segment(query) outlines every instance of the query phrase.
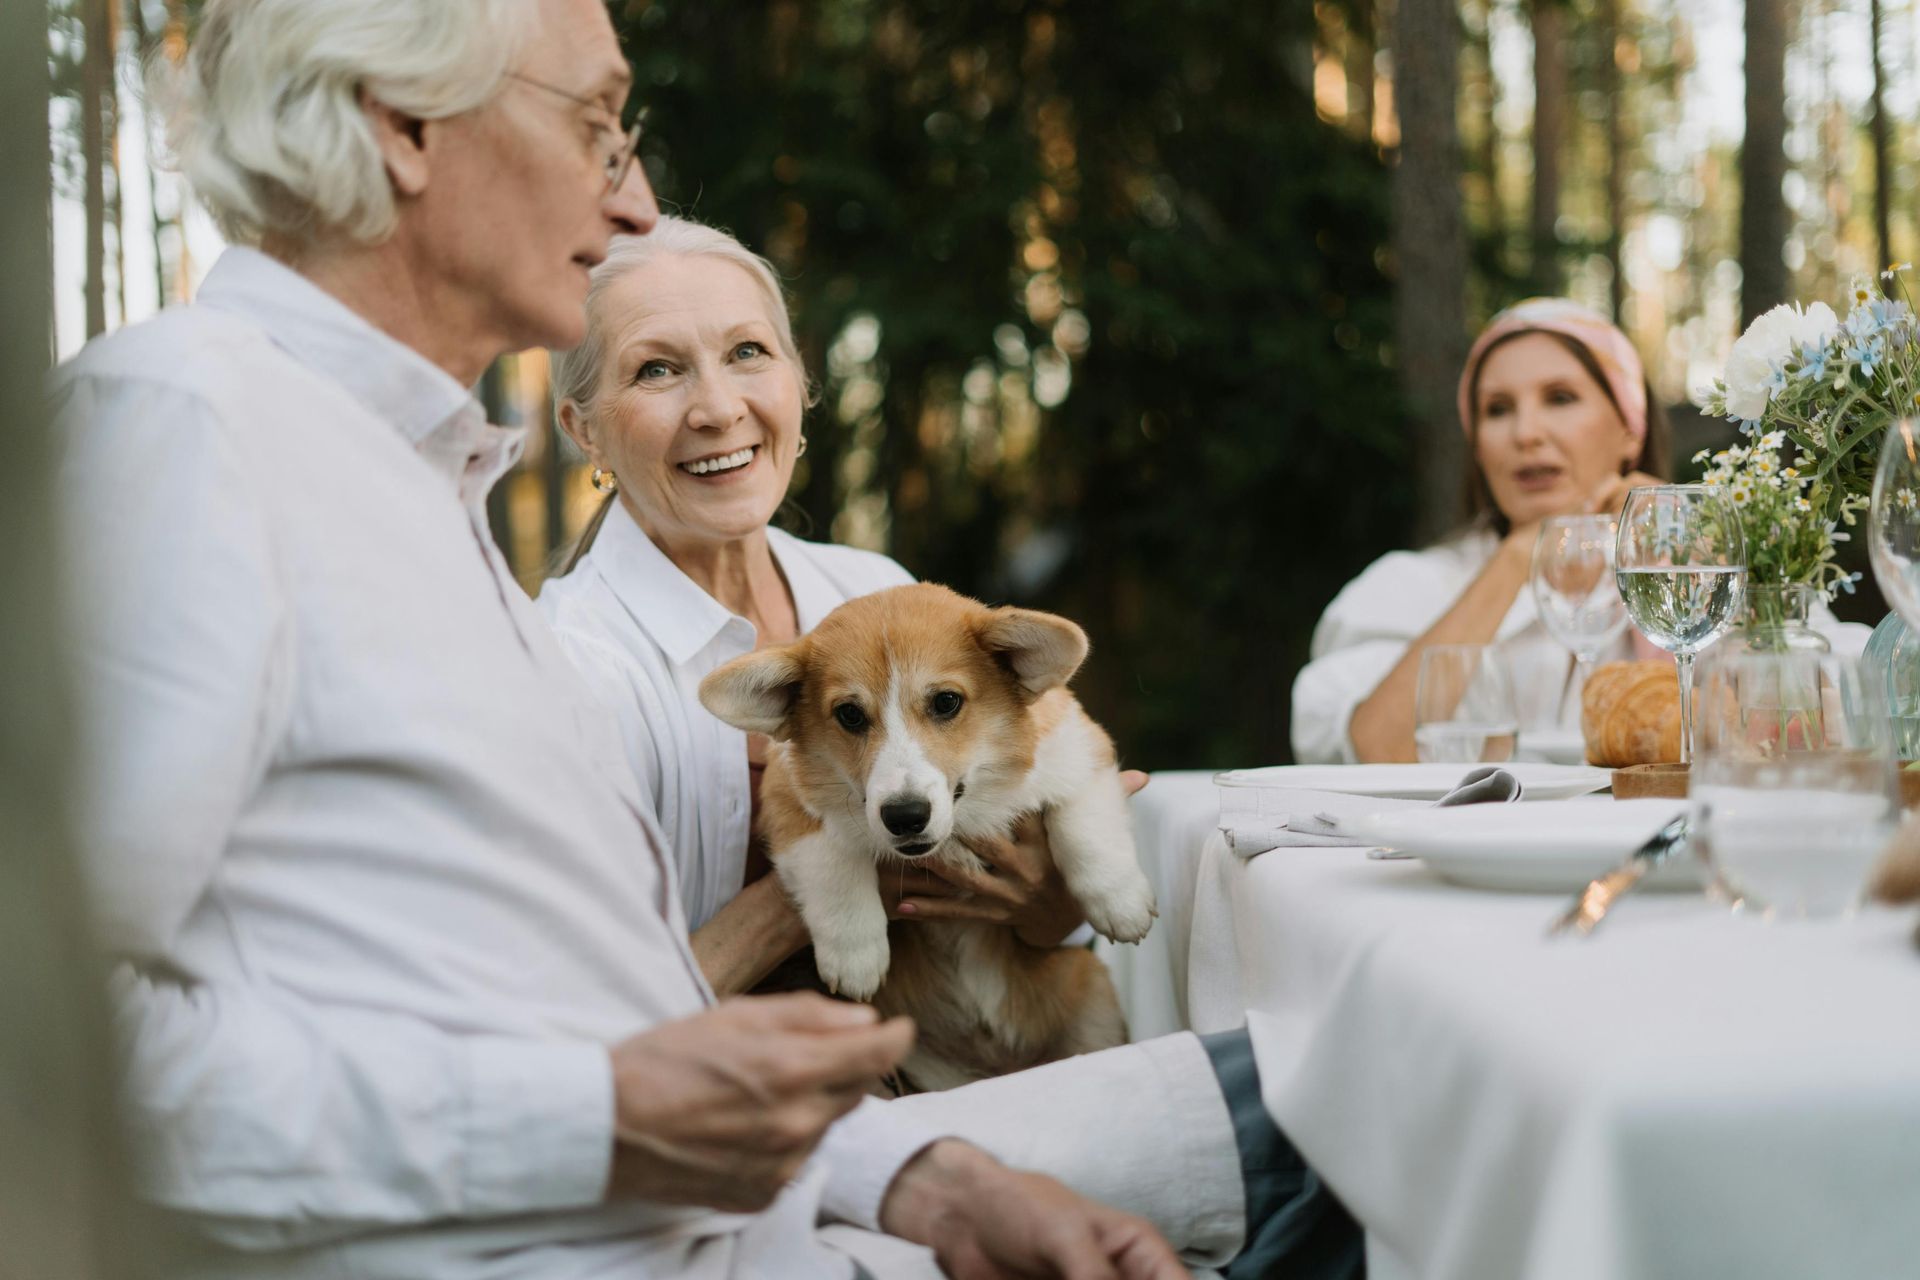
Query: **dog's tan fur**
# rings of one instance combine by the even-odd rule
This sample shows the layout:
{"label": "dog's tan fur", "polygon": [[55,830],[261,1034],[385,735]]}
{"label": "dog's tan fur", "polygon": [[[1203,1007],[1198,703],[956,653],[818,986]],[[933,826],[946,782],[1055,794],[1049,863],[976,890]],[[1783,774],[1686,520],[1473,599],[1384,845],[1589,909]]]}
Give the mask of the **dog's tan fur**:
{"label": "dog's tan fur", "polygon": [[[911,864],[876,818],[869,787],[907,750],[922,782],[960,792],[928,860],[978,865],[961,838],[1004,835],[1018,815],[1041,810],[1068,882],[1097,928],[1127,941],[1145,934],[1152,897],[1134,862],[1112,743],[1063,686],[1085,654],[1085,636],[1066,620],[1019,609],[992,610],[940,587],[917,584],[844,604],[795,645],[761,651],[723,666],[702,682],[702,700],[725,720],[776,739],[761,789],[756,831],[811,928],[823,978],[845,993],[916,1020],[920,1038],[903,1071],[914,1087],[938,1089],[1125,1042],[1125,1026],[1105,966],[1085,949],[1027,947],[1009,927],[980,922],[885,923],[877,885],[890,868]],[[834,717],[848,702],[874,712],[868,728],[851,732]],[[941,691],[959,695],[963,708],[948,720],[928,709]]]}

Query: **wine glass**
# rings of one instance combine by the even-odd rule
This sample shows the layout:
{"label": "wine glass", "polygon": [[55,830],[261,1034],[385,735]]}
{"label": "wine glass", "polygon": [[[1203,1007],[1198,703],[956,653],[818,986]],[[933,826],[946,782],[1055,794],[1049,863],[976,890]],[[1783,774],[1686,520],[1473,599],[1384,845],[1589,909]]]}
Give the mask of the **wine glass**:
{"label": "wine glass", "polygon": [[1518,730],[1518,719],[1512,686],[1505,666],[1497,660],[1493,647],[1474,644],[1436,644],[1422,650],[1416,693],[1416,754],[1421,762],[1501,762],[1512,757]]}
{"label": "wine glass", "polygon": [[1575,658],[1577,687],[1584,689],[1599,652],[1623,633],[1628,623],[1626,608],[1612,570],[1619,523],[1612,515],[1577,515],[1552,517],[1543,523],[1535,546],[1530,577],[1538,614],[1547,631]]}
{"label": "wine glass", "polygon": [[1915,633],[1920,631],[1920,500],[1920,425],[1909,419],[1893,422],[1887,429],[1876,468],[1869,517],[1869,552],[1877,583],[1887,601]]}
{"label": "wine glass", "polygon": [[1692,751],[1692,677],[1694,656],[1726,630],[1738,615],[1744,591],[1745,550],[1738,510],[1725,487],[1701,485],[1664,485],[1631,489],[1619,519],[1615,559],[1616,580],[1632,621],[1652,643],[1674,654],[1677,667],[1681,716],[1680,763],[1690,763]]}

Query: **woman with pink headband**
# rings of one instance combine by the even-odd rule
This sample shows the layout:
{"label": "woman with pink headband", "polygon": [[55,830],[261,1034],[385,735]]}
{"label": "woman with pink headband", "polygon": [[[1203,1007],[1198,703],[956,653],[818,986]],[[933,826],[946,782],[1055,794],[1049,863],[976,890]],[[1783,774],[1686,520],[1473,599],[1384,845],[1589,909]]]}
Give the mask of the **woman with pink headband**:
{"label": "woman with pink headband", "polygon": [[[1629,338],[1601,315],[1568,299],[1539,297],[1498,314],[1473,345],[1459,384],[1458,409],[1475,464],[1469,476],[1464,527],[1425,550],[1393,552],[1374,563],[1336,597],[1315,629],[1310,660],[1294,685],[1292,741],[1299,762],[1413,761],[1415,692],[1421,651],[1430,644],[1499,642],[1507,650],[1521,703],[1557,715],[1567,729],[1577,729],[1578,705],[1560,705],[1571,659],[1538,621],[1527,585],[1537,528],[1549,515],[1617,511],[1633,485],[1659,483],[1666,470],[1667,428]],[[1624,637],[1604,659],[1629,656],[1630,644]]]}

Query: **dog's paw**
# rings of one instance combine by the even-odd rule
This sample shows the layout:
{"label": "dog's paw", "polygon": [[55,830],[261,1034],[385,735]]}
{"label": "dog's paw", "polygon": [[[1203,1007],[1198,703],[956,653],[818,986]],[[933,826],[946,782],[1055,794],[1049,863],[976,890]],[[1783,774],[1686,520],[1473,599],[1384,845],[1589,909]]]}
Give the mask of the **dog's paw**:
{"label": "dog's paw", "polygon": [[1096,931],[1115,942],[1136,943],[1145,937],[1157,915],[1154,893],[1144,874],[1130,866],[1124,875],[1117,876],[1100,887],[1077,895],[1088,921]]}
{"label": "dog's paw", "polygon": [[886,935],[884,930],[872,939],[843,940],[827,943],[817,938],[814,945],[816,966],[822,979],[834,993],[855,1000],[867,1000],[875,994],[887,974],[890,964],[890,949]]}

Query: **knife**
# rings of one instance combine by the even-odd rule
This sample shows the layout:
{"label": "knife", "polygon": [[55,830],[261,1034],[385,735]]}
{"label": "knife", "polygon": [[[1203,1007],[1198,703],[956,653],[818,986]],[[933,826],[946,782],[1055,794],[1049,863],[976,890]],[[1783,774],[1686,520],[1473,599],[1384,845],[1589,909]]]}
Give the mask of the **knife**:
{"label": "knife", "polygon": [[1547,931],[1551,937],[1573,929],[1583,936],[1590,935],[1618,899],[1639,884],[1648,874],[1666,861],[1685,843],[1690,815],[1683,813],[1662,827],[1618,867],[1593,880],[1576,895],[1568,910],[1554,920]]}

